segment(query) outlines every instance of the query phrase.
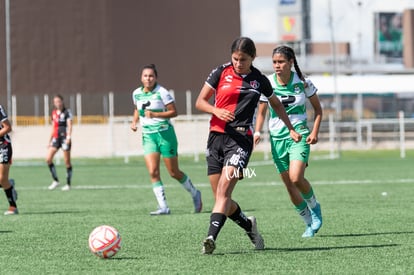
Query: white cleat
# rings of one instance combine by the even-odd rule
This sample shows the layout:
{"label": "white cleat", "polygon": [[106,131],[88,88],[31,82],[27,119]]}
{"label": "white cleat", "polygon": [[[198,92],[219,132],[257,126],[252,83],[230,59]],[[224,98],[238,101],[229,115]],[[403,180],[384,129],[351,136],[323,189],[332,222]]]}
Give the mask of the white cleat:
{"label": "white cleat", "polygon": [[264,241],[257,228],[257,224],[256,219],[254,216],[248,217],[252,224],[252,228],[250,232],[246,232],[256,250],[264,250]]}
{"label": "white cleat", "polygon": [[161,215],[168,215],[170,214],[170,210],[168,207],[163,209],[160,208],[155,211],[150,212],[150,215],[154,216]]}
{"label": "white cleat", "polygon": [[70,191],[71,190],[71,186],[68,184],[67,184],[60,189],[63,191]]}
{"label": "white cleat", "polygon": [[4,211],[4,215],[15,215],[19,214],[19,212],[17,208],[12,206],[5,212]]}
{"label": "white cleat", "polygon": [[49,187],[48,188],[49,190],[53,190],[57,188],[58,187],[60,183],[57,181],[53,181]]}

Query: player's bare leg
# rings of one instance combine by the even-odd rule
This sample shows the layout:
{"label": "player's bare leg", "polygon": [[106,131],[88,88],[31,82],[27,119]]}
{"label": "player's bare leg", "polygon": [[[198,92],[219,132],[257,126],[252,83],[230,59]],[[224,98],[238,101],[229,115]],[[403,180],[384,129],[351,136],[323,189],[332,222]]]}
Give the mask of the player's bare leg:
{"label": "player's bare leg", "polygon": [[167,169],[171,177],[172,177],[178,181],[183,187],[183,188],[189,192],[193,200],[194,208],[195,213],[199,213],[202,209],[202,205],[201,192],[195,188],[189,176],[187,175],[179,169],[178,158],[179,157],[172,157],[170,158],[164,158],[164,162]]}
{"label": "player's bare leg", "polygon": [[150,180],[152,184],[153,191],[158,203],[158,209],[149,213],[152,215],[156,215],[171,214],[167,204],[164,188],[163,184],[160,177],[160,153],[151,153],[146,155],[145,155],[144,159],[150,176]]}
{"label": "player's bare leg", "polygon": [[69,191],[71,188],[72,169],[71,160],[71,154],[70,150],[63,150],[63,155],[66,168],[67,172],[66,173],[66,184],[63,188],[62,186],[62,191]]}
{"label": "player's bare leg", "polygon": [[50,190],[54,190],[60,184],[57,175],[56,168],[53,162],[53,159],[55,155],[58,150],[58,148],[51,146],[49,146],[49,147],[46,158],[46,162],[49,168],[53,180],[52,184],[47,188]]}

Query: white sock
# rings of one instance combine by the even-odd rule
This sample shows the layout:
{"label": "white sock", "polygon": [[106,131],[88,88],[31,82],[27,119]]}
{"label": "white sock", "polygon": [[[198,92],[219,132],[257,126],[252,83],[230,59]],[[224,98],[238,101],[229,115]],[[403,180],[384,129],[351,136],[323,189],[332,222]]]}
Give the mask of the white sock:
{"label": "white sock", "polygon": [[179,181],[184,188],[186,190],[190,193],[192,197],[195,197],[197,193],[197,190],[193,185],[190,178],[186,175],[184,175],[184,178],[180,181]]}
{"label": "white sock", "polygon": [[313,188],[311,187],[309,192],[305,194],[303,193],[301,193],[301,194],[303,198],[306,202],[308,206],[312,209],[314,209],[316,207],[317,203],[316,196],[314,194]]}
{"label": "white sock", "polygon": [[309,207],[312,209],[316,207],[316,202],[317,204],[316,198],[313,194],[309,199],[304,199]]}
{"label": "white sock", "polygon": [[153,184],[153,191],[157,200],[160,209],[164,209],[168,208],[164,191],[164,186],[163,188],[162,182],[157,182]]}
{"label": "white sock", "polygon": [[298,213],[301,217],[305,223],[305,224],[309,226],[312,222],[312,218],[310,210],[305,201],[302,201],[300,205],[295,206],[295,208]]}

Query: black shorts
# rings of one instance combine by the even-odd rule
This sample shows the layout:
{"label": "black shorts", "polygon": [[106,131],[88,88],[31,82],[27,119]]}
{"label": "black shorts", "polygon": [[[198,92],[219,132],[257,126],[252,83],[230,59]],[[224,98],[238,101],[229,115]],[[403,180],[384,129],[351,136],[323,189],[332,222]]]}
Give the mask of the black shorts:
{"label": "black shorts", "polygon": [[243,171],[247,166],[253,147],[253,136],[232,135],[214,132],[210,132],[207,144],[206,157],[208,168],[208,175],[217,174],[222,173],[223,167],[230,166],[237,167],[240,180],[243,176]]}
{"label": "black shorts", "polygon": [[70,144],[66,144],[66,137],[64,136],[58,136],[60,137],[56,138],[55,137],[52,139],[51,146],[57,148],[57,149],[62,148],[62,150],[66,151],[70,151],[71,149],[71,142]]}
{"label": "black shorts", "polygon": [[4,142],[0,144],[0,164],[11,164],[12,162],[12,148],[11,144],[7,142]]}

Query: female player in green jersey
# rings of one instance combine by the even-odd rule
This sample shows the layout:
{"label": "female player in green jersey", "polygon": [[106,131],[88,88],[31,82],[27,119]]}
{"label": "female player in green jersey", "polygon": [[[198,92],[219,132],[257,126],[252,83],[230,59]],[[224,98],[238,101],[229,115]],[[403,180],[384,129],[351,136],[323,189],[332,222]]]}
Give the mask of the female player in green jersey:
{"label": "female player in green jersey", "polygon": [[154,193],[158,202],[158,209],[150,213],[152,215],[160,215],[171,214],[167,204],[163,184],[160,177],[160,156],[162,156],[166,167],[171,177],[179,181],[186,190],[191,194],[193,201],[196,213],[201,212],[202,206],[201,193],[193,185],[189,177],[179,169],[177,148],[178,144],[175,132],[173,126],[170,122],[170,118],[177,116],[176,108],[174,103],[174,99],[168,91],[157,83],[157,71],[155,65],[151,64],[146,66],[142,69],[141,76],[142,86],[136,89],[133,93],[133,100],[135,107],[131,129],[136,132],[139,121],[142,129],[142,138],[146,165],[149,173]]}
{"label": "female player in green jersey", "polygon": [[[289,135],[289,130],[274,111],[270,109],[269,129],[271,146],[274,163],[286,187],[295,208],[306,224],[306,230],[301,237],[313,237],[318,231],[322,225],[321,207],[308,180],[304,176],[305,169],[308,163],[310,151],[310,145],[318,143],[318,137],[319,129],[322,117],[322,108],[317,94],[317,90],[311,81],[304,77],[298,65],[293,49],[287,46],[280,46],[274,49],[272,57],[274,73],[268,76],[273,88],[274,92],[283,104],[291,122],[297,132],[304,136],[300,142],[294,142]],[[255,131],[255,143],[260,142],[260,131],[262,128],[266,113],[268,103],[266,98],[262,96],[258,110]],[[312,131],[307,127],[307,116],[305,104],[308,98],[314,110],[314,123]],[[296,72],[291,70],[292,65]]]}

